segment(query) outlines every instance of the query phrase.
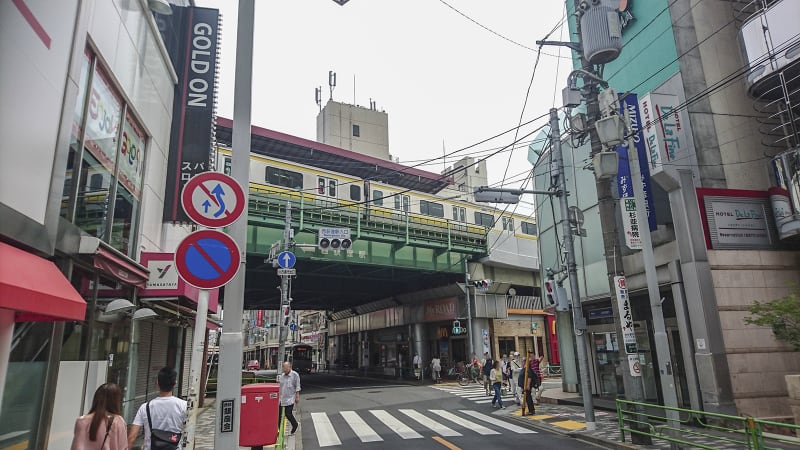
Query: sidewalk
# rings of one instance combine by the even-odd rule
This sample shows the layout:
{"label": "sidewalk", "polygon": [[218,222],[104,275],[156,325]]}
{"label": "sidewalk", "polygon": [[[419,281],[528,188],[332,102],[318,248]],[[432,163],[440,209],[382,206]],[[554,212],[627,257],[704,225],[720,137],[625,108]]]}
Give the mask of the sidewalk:
{"label": "sidewalk", "polygon": [[[206,398],[204,406],[199,412],[198,416],[195,440],[195,450],[214,450],[214,438],[216,422],[216,405],[215,398]],[[288,433],[289,426],[286,430],[285,450],[302,450],[301,431],[302,433],[302,422],[295,435],[290,437]],[[295,416],[300,422],[300,408],[297,407]],[[249,450],[251,447],[237,447],[241,450]],[[274,444],[269,446],[264,446],[265,449],[270,448],[275,448]]]}
{"label": "sidewalk", "polygon": [[[594,399],[596,429],[592,431],[586,431],[584,410],[581,397],[576,393],[563,392],[560,388],[544,390],[540,402],[536,407],[536,414],[532,416],[522,416],[520,407],[511,410],[508,415],[517,419],[551,431],[569,435],[609,448],[626,449],[670,449],[670,443],[662,440],[654,440],[652,445],[635,445],[630,443],[630,435],[626,433],[626,443],[621,442],[619,426],[614,402]],[[733,450],[742,448],[740,443],[724,443],[718,439],[695,437],[691,437],[694,442],[708,447],[723,450]],[[783,444],[774,448],[785,448]]]}

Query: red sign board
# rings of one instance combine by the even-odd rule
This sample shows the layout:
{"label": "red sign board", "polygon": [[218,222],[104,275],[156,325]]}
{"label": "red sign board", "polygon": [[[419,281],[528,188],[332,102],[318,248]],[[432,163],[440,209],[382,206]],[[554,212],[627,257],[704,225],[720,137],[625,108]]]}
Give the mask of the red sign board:
{"label": "red sign board", "polygon": [[214,230],[202,230],[193,233],[188,236],[179,244],[175,254],[175,264],[179,274],[187,283],[201,289],[212,289],[223,286],[233,278],[238,270],[241,258],[237,244],[227,234]]}
{"label": "red sign board", "polygon": [[245,205],[245,198],[243,190],[237,181],[231,177],[217,172],[203,172],[190,179],[183,188],[181,198],[183,209],[192,220],[200,225],[212,228],[219,228],[227,226],[233,223],[242,215]]}

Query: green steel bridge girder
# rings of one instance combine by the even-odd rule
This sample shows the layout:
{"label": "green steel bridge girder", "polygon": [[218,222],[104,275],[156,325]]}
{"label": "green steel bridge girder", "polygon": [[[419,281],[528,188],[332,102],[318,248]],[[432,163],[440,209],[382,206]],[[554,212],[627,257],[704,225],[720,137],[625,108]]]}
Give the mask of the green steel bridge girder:
{"label": "green steel bridge girder", "polygon": [[[318,207],[305,208],[293,200],[292,209],[292,227],[295,231],[294,241],[298,244],[317,244],[318,229],[322,227],[333,227],[350,228],[353,244],[350,249],[324,252],[318,249],[296,251],[298,258],[342,263],[400,267],[420,270],[458,273],[463,272],[463,261],[466,256],[474,260],[487,255],[487,240],[485,234],[474,233],[452,229],[452,223],[445,226],[417,222],[404,215],[400,218],[379,217],[372,219],[361,211],[354,211],[337,208],[322,209]],[[248,226],[247,251],[248,255],[268,256],[272,245],[282,240],[285,223],[285,209],[286,199],[268,199],[257,197],[251,192]]]}

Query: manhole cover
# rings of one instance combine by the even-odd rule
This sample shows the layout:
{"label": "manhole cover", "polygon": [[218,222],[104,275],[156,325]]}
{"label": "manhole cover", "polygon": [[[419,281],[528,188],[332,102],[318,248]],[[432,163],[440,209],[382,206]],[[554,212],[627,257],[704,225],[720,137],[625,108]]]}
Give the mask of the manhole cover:
{"label": "manhole cover", "polygon": [[318,397],[307,397],[306,400],[314,400],[325,399],[325,397],[324,396],[320,396]]}
{"label": "manhole cover", "polygon": [[381,393],[383,391],[378,390],[376,391],[368,391],[367,393],[373,394],[377,393]]}

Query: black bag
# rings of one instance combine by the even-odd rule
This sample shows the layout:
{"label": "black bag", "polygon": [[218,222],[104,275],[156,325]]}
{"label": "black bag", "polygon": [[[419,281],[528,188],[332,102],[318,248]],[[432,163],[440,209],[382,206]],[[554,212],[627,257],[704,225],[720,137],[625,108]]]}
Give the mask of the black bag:
{"label": "black bag", "polygon": [[146,409],[148,422],[151,432],[150,446],[151,450],[177,450],[181,441],[182,433],[178,432],[172,432],[153,428],[152,424],[149,402],[146,405]]}
{"label": "black bag", "polygon": [[483,375],[489,376],[492,368],[493,366],[493,361],[491,358],[487,358],[484,366],[483,367]]}
{"label": "black bag", "polygon": [[519,388],[524,388],[525,370],[520,370],[518,377],[517,383]]}

